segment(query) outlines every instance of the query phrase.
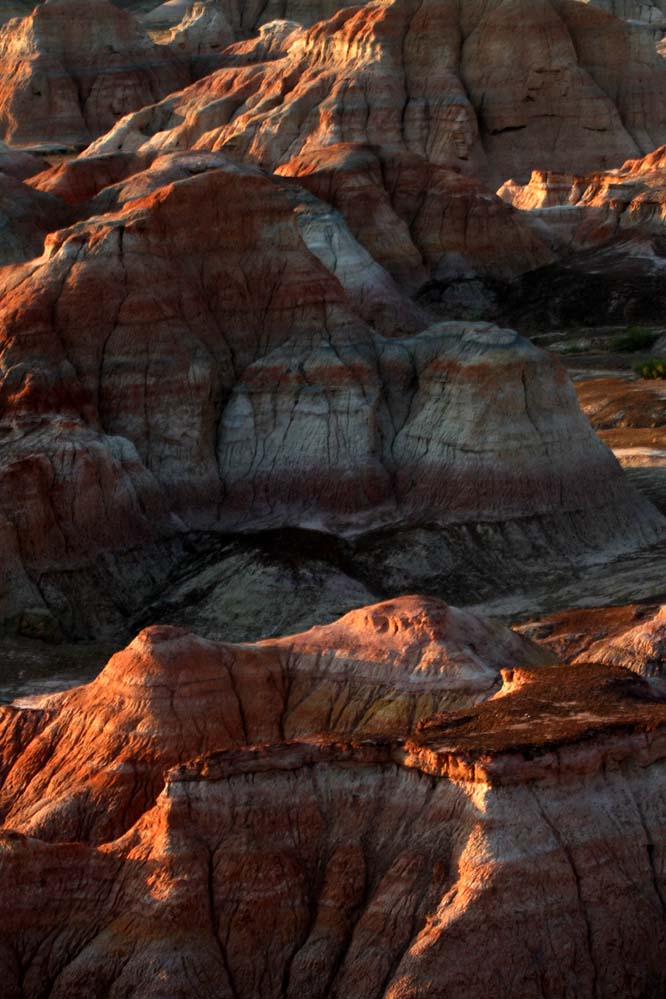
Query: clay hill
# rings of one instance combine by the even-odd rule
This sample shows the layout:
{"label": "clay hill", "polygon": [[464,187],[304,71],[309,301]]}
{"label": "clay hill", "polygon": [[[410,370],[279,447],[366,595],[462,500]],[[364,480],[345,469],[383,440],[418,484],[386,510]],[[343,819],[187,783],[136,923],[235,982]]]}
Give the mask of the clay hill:
{"label": "clay hill", "polygon": [[17,146],[43,148],[71,146],[81,148],[127,113],[159,99],[189,82],[187,71],[166,49],[156,47],[142,31],[133,16],[105,0],[45,0],[23,17],[10,20],[0,30],[0,72],[3,82],[0,92],[0,138]]}
{"label": "clay hill", "polygon": [[344,9],[311,27],[285,33],[280,25],[225,51],[226,66],[191,88],[123,121],[95,147],[107,151],[139,146],[149,153],[188,146],[217,150],[225,147],[273,168],[311,150],[341,142],[366,143],[409,151],[433,163],[501,181],[539,167],[556,169],[564,162],[582,171],[615,164],[664,142],[666,121],[663,104],[666,71],[649,32],[591,6],[575,2],[466,2],[395,0]]}
{"label": "clay hill", "polygon": [[166,626],[146,628],[126,649],[114,656],[92,684],[43,700],[43,710],[4,708],[2,748],[15,754],[4,761],[0,811],[6,826],[41,839],[102,841],[122,835],[153,802],[163,788],[165,770],[209,751],[327,735],[337,738],[369,739],[414,731],[421,717],[472,706],[495,692],[501,684],[500,670],[509,663],[530,667],[554,661],[552,656],[511,631],[437,601],[408,597],[355,611],[335,623],[288,638],[238,645],[212,643],[181,629]]}
{"label": "clay hill", "polygon": [[[591,430],[558,363],[502,325],[442,320],[476,315],[489,287],[518,287],[561,266],[562,245],[522,201],[509,204],[477,179],[508,168],[499,131],[471,104],[474,59],[488,66],[484,46],[508,38],[506,64],[515,69],[504,5],[425,3],[417,12],[395,0],[346,10],[310,26],[271,20],[255,35],[222,48],[223,66],[192,85],[127,116],[82,154],[39,169],[28,156],[7,180],[6,266],[0,272],[0,426],[0,527],[5,555],[0,580],[0,618],[12,632],[58,638],[132,634],[128,620],[150,624],[149,612],[227,638],[254,638],[262,576],[276,579],[270,608],[290,607],[292,622],[266,618],[259,635],[325,620],[362,603],[416,589],[471,604],[528,583],[533,569],[550,578],[576,564],[638,550],[663,536],[663,519],[624,479],[616,462]],[[645,38],[639,29],[594,8],[544,4],[520,13],[523,39],[555,38],[558,70],[585,49],[570,33],[608,29],[614,38]],[[501,115],[502,100],[521,107],[526,124],[507,126],[512,159],[534,164],[534,148],[547,149],[543,111],[560,85],[521,81],[529,100],[483,97],[483,115]],[[293,606],[294,579],[269,568],[267,541],[249,557],[216,541],[286,530],[313,532],[316,539],[295,571],[305,588]],[[657,141],[661,63],[652,50],[645,63],[654,69],[640,120],[601,132],[620,156]],[[55,33],[48,53],[76,51],[65,0],[49,0],[3,30],[16,41],[43,24]],[[129,52],[154,52],[173,69],[173,43],[145,41],[134,14],[107,6],[102,9]],[[215,611],[220,579],[238,571],[243,559],[247,621],[224,600],[225,613]],[[557,130],[585,164],[585,148],[573,120]],[[578,68],[569,75],[606,106],[600,86]],[[189,24],[218,11],[218,6],[182,12]],[[111,36],[101,23],[85,58]],[[202,615],[193,619],[184,604],[196,590]],[[354,546],[331,554],[324,535]],[[27,108],[15,120],[43,127]],[[576,90],[576,115],[586,105]],[[558,100],[558,115],[574,106]]]}
{"label": "clay hill", "polygon": [[619,464],[663,428],[663,389],[640,380],[612,350],[566,354],[574,329],[662,316],[666,202],[666,3],[612,0],[376,0],[345,8],[330,0],[118,0],[0,2],[0,665],[0,955],[0,999],[663,999],[666,992],[666,528],[661,491]]}
{"label": "clay hill", "polygon": [[[449,573],[485,571],[498,549],[524,563],[531,551],[569,560],[589,551],[630,550],[664,535],[662,518],[624,480],[618,464],[582,416],[571,384],[557,361],[511,331],[486,325],[439,323],[408,299],[387,271],[359,244],[340,215],[293,183],[210,152],[162,157],[148,170],[101,191],[91,203],[99,213],[47,237],[44,255],[0,272],[2,470],[0,474],[0,525],[5,555],[2,619],[20,630],[25,612],[45,614],[65,629],[94,634],[99,603],[146,597],[182,555],[184,539],[190,532],[306,528],[349,537],[384,528],[436,525]],[[478,523],[487,525],[482,547],[471,534]]]}
{"label": "clay hill", "polygon": [[[501,982],[513,995],[555,997],[574,984],[578,995],[659,996],[663,988],[663,757],[666,708],[646,682],[615,667],[557,668],[525,640],[438,603],[408,599],[361,610],[335,624],[283,641],[241,646],[209,644],[179,629],[151,628],[116,656],[90,686],[1,711],[3,791],[1,957],[5,995],[26,997],[94,994],[160,996],[485,996]],[[483,962],[468,959],[483,934],[493,939]],[[446,713],[413,723],[439,705]],[[541,919],[544,894],[548,897],[549,921]],[[34,890],[45,902],[35,914]]]}
{"label": "clay hill", "polygon": [[[35,183],[72,192],[84,171],[107,177],[107,159],[116,158],[116,181],[167,153],[194,149],[217,152],[292,178],[339,211],[362,246],[412,295],[418,293],[450,318],[498,319],[511,325],[545,320],[542,300],[552,286],[563,297],[572,286],[578,301],[589,301],[588,314],[603,319],[607,301],[630,297],[626,280],[614,295],[594,278],[594,266],[573,268],[564,263],[570,252],[540,220],[507,211],[492,192],[506,182],[526,183],[534,170],[583,172],[617,168],[629,158],[647,154],[666,140],[664,89],[666,66],[657,51],[651,20],[578,2],[464,3],[430,0],[416,6],[408,0],[395,0],[336,11],[293,5],[279,10],[227,3],[166,4],[146,16],[164,29],[151,32],[165,58],[177,59],[198,82],[126,116],[87,149],[83,160]],[[661,308],[657,283],[642,296]],[[566,322],[575,310],[562,307]]]}

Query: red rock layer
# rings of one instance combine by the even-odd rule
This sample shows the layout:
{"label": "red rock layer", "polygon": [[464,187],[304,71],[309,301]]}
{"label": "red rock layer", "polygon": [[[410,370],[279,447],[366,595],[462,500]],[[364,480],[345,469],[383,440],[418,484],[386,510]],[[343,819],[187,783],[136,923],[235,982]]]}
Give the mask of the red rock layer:
{"label": "red rock layer", "polygon": [[[49,237],[43,257],[2,272],[0,417],[5,433],[0,488],[0,514],[8,554],[5,618],[15,617],[20,607],[57,603],[60,598],[37,596],[33,581],[50,572],[83,567],[101,553],[170,538],[187,528],[313,526],[354,533],[382,523],[501,524],[530,517],[544,519],[536,533],[557,549],[573,522],[589,544],[605,547],[622,524],[622,544],[636,545],[662,529],[657,514],[625,486],[612,456],[600,444],[579,412],[573,391],[559,364],[509,331],[446,324],[412,336],[428,319],[405,300],[388,274],[354,238],[341,217],[288,180],[268,177],[257,168],[237,166],[221,154],[192,153],[161,158],[150,168],[100,192],[90,203],[102,213]],[[410,338],[384,339],[369,324],[388,333],[410,333]]]}
{"label": "red rock layer", "polygon": [[156,800],[168,768],[199,755],[236,746],[329,734],[358,739],[407,735],[421,716],[477,703],[498,688],[500,668],[507,665],[530,665],[550,662],[550,655],[504,628],[448,607],[439,601],[408,597],[355,611],[334,624],[288,638],[243,645],[215,644],[173,627],[151,627],[140,634],[127,649],[114,656],[93,684],[37,701],[35,708],[0,708],[1,773],[0,814],[8,827],[45,840],[80,839],[97,842],[117,838]]}
{"label": "red rock layer", "polygon": [[[407,744],[387,741],[294,743],[237,749],[184,762],[169,772],[163,793],[123,837],[101,845],[44,841],[19,835],[8,825],[0,836],[0,871],[5,889],[0,898],[0,964],[7,999],[42,997],[45,982],[55,999],[109,993],[160,999],[171,997],[341,997],[361,999],[484,999],[500,986],[515,999],[555,999],[570,990],[582,999],[658,998],[664,990],[664,906],[666,709],[644,682],[615,668],[506,670],[501,693],[477,707],[425,723]],[[0,746],[32,745],[34,711],[14,713]],[[210,675],[199,658],[189,676],[190,696],[208,688]],[[144,681],[165,706],[168,700],[151,684],[158,678],[144,658]],[[211,712],[187,716],[208,727],[215,723]],[[135,733],[134,760],[141,751],[139,732]],[[478,958],[478,940],[486,940],[482,962]],[[219,718],[229,702],[217,699]],[[170,740],[173,723],[158,734]],[[77,807],[65,798],[63,812]],[[124,678],[114,677],[118,695]]]}

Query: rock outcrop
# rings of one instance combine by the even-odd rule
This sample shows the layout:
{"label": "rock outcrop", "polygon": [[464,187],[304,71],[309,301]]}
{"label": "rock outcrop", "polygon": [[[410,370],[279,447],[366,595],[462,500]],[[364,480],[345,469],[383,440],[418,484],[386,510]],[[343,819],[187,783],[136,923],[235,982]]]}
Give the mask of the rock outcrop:
{"label": "rock outcrop", "polygon": [[11,20],[0,29],[0,72],[3,82],[0,91],[0,136],[13,145],[42,148],[57,147],[82,147],[113,126],[119,118],[184,86],[190,80],[187,71],[167,50],[154,45],[143,33],[133,16],[105,0],[45,0],[23,18]]}
{"label": "rock outcrop", "polygon": [[585,174],[562,174],[549,171],[534,171],[528,183],[507,182],[498,193],[508,203],[522,211],[526,222],[534,225],[555,251],[559,261],[526,275],[515,306],[538,322],[566,325],[573,323],[592,325],[613,322],[659,321],[664,307],[663,282],[666,192],[664,183],[665,149],[661,146],[643,158],[628,161],[612,171]]}
{"label": "rock outcrop", "polygon": [[8,827],[42,839],[104,841],[122,835],[152,804],[163,787],[166,769],[213,750],[320,736],[361,739],[406,736],[424,715],[470,706],[491,695],[500,685],[500,669],[510,664],[526,666],[551,662],[549,654],[509,630],[436,601],[409,597],[353,612],[334,624],[285,639],[242,645],[210,643],[176,627],[148,627],[123,651],[114,656],[93,684],[38,700],[33,707],[0,709],[0,743],[3,762],[0,814]]}
{"label": "rock outcrop", "polygon": [[[485,655],[492,650],[495,664],[534,649],[444,607],[408,602],[369,609],[288,643],[233,648],[214,646],[172,629],[151,629],[115,658],[92,686],[0,712],[0,770],[5,816],[1,842],[0,962],[7,999],[41,997],[45,981],[55,997],[107,993],[155,998],[168,996],[320,997],[484,999],[500,986],[521,999],[555,999],[571,987],[581,999],[638,995],[655,999],[663,993],[666,706],[646,681],[611,666],[504,668],[499,692]],[[422,685],[449,696],[461,672],[482,681],[482,703],[423,721],[405,739],[401,715],[384,714],[384,736],[359,740],[337,697],[351,684],[382,713],[384,683],[400,698],[423,697]],[[324,725],[318,738],[247,746],[245,737],[271,733],[288,719],[294,728]],[[494,940],[478,961],[478,941],[484,934]],[[328,725],[351,733],[344,739],[327,737]],[[295,709],[280,716],[284,696]]]}
{"label": "rock outcrop", "polygon": [[578,251],[605,247],[614,243],[624,243],[626,253],[634,246],[636,255],[642,241],[645,256],[651,241],[664,235],[664,224],[666,147],[659,147],[643,158],[629,161],[613,171],[578,175],[536,171],[525,185],[508,182],[498,192],[506,202],[538,219],[542,227],[548,227],[557,240],[569,249]]}
{"label": "rock outcrop", "polygon": [[[636,546],[658,535],[663,525],[656,512],[627,487],[611,454],[600,443],[579,411],[571,383],[556,361],[511,332],[487,326],[434,325],[404,297],[397,284],[354,237],[340,215],[293,183],[237,164],[221,154],[193,153],[162,158],[149,169],[100,192],[90,203],[99,214],[48,237],[44,256],[3,272],[0,413],[4,428],[0,505],[9,555],[4,618],[16,620],[18,605],[57,608],[71,603],[61,586],[104,553],[177,540],[184,531],[317,527],[339,534],[356,534],[383,526],[433,524],[460,534],[483,523],[507,540],[516,530],[527,544],[578,557],[586,548]],[[469,550],[453,559],[456,573],[469,561]],[[45,583],[56,573],[56,594]],[[485,552],[473,542],[476,563]]]}
{"label": "rock outcrop", "polygon": [[235,41],[236,36],[228,16],[226,3],[213,0],[197,0],[188,7],[184,16],[178,24],[165,33],[154,36],[157,41],[170,48],[179,56],[185,57],[190,61],[191,75],[195,78],[205,75],[219,68],[221,54],[224,49]]}
{"label": "rock outcrop", "polygon": [[506,204],[475,180],[447,168],[434,165],[419,155],[364,145],[345,144],[328,146],[278,166],[277,174],[294,177],[302,185],[339,211],[358,240],[402,287],[417,290],[427,283],[430,293],[436,285],[447,286],[453,281],[484,277],[509,280],[516,275],[550,263],[554,257],[546,242],[518,211],[506,212]]}
{"label": "rock outcrop", "polygon": [[666,68],[655,50],[652,34],[595,8],[573,2],[467,2],[396,0],[343,9],[327,20],[288,36],[288,43],[266,56],[266,45],[243,42],[225,52],[226,67],[178,95],[125,119],[94,147],[99,150],[141,149],[155,153],[193,145],[215,150],[227,148],[272,168],[331,144],[348,143],[379,145],[416,154],[439,166],[456,167],[499,184],[510,177],[525,177],[533,168],[587,170],[614,165],[666,141],[663,95],[666,91]]}
{"label": "rock outcrop", "polygon": [[663,677],[666,673],[666,606],[662,606],[655,615],[623,633],[608,640],[603,640],[590,646],[585,655],[586,660],[612,665],[619,665],[646,676]]}

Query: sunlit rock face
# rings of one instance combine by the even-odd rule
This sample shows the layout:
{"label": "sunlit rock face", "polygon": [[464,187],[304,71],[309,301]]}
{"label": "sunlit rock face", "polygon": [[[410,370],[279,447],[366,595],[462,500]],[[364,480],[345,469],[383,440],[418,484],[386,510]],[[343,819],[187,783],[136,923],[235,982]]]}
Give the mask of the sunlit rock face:
{"label": "sunlit rock face", "polygon": [[666,140],[663,100],[666,69],[655,50],[653,35],[590,6],[573,2],[455,3],[444,0],[429,0],[417,6],[406,0],[342,10],[328,20],[289,35],[287,44],[275,46],[265,62],[266,45],[243,41],[225,52],[226,68],[157,107],[126,119],[95,147],[106,150],[145,148],[154,152],[194,145],[215,149],[227,146],[272,168],[322,147],[339,143],[369,143],[416,154],[437,165],[457,168],[499,182],[537,168],[586,170],[619,163]]}
{"label": "sunlit rock face", "polygon": [[538,322],[545,313],[550,317],[547,322],[598,324],[627,321],[659,321],[664,308],[663,285],[666,189],[664,180],[665,150],[661,145],[644,157],[632,159],[612,170],[580,174],[534,171],[527,183],[507,182],[498,191],[501,198],[522,212],[525,222],[536,226],[555,251],[557,263],[525,276],[524,302]]}
{"label": "sunlit rock face", "polygon": [[618,665],[649,677],[653,676],[661,678],[666,674],[666,606],[661,606],[658,611],[637,625],[593,644],[582,654],[578,657],[579,661],[588,661],[599,662],[610,665]]}
{"label": "sunlit rock face", "polygon": [[83,146],[110,127],[125,114],[162,97],[188,82],[187,71],[165,50],[153,45],[131,15],[106,0],[45,0],[22,18],[9,21],[0,31],[0,137],[18,146]]}
{"label": "sunlit rock face", "polygon": [[[646,255],[650,242],[666,233],[666,147],[660,146],[645,157],[627,162],[612,171],[577,175],[556,173],[548,171],[535,171],[525,185],[509,182],[501,187],[498,194],[506,202],[526,213],[526,218],[538,218],[543,227],[548,227],[555,238],[570,250],[580,251],[600,248],[625,243],[626,268],[631,266],[631,256],[639,256],[639,247]],[[631,253],[632,244],[637,250]]]}
{"label": "sunlit rock face", "polygon": [[[0,959],[6,996],[39,997],[47,974],[53,995],[191,996],[235,996],[484,997],[503,980],[510,958],[513,996],[556,998],[573,982],[579,996],[659,996],[663,993],[666,708],[647,682],[614,666],[551,667],[527,640],[437,602],[409,598],[359,610],[335,624],[290,639],[242,646],[215,645],[178,629],[154,627],[143,632],[87,687],[0,711],[0,778],[2,785]],[[484,932],[496,941],[479,963],[476,942]],[[445,711],[418,723],[419,714],[439,704]]]}
{"label": "sunlit rock face", "polygon": [[167,626],[146,628],[127,648],[113,657],[93,684],[43,699],[26,709],[7,708],[2,715],[3,788],[0,792],[0,811],[7,826],[46,840],[83,839],[97,842],[119,836],[154,802],[169,767],[213,750],[323,735],[356,739],[407,736],[423,715],[469,707],[491,695],[500,686],[500,670],[510,664],[529,666],[552,662],[552,655],[509,630],[430,598],[407,597],[355,611],[335,623],[287,638],[242,645],[218,644],[201,639],[184,630]]}

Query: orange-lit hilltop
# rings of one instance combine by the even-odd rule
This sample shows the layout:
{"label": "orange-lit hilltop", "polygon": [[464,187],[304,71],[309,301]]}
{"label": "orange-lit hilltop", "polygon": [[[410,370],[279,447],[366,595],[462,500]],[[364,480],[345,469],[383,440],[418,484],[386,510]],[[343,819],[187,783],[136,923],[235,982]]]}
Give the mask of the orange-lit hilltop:
{"label": "orange-lit hilltop", "polygon": [[666,3],[593,0],[380,0],[345,8],[333,1],[166,0],[0,0],[0,999],[664,999],[666,983],[666,400],[658,368],[666,352]]}
{"label": "orange-lit hilltop", "polygon": [[[179,628],[146,628],[89,686],[2,710],[2,904],[3,971],[17,994],[38,995],[47,975],[54,994],[219,995],[418,995],[435,984],[436,994],[483,996],[507,974],[507,956],[519,995],[537,995],[545,968],[554,993],[571,979],[609,996],[634,987],[648,994],[663,973],[660,778],[666,746],[666,706],[645,681],[616,666],[553,667],[550,655],[507,630],[433,600],[405,598],[351,613],[336,624],[288,638],[238,646],[207,642]],[[494,940],[483,962],[469,960],[482,932]],[[567,963],[556,955],[571,947]]]}

